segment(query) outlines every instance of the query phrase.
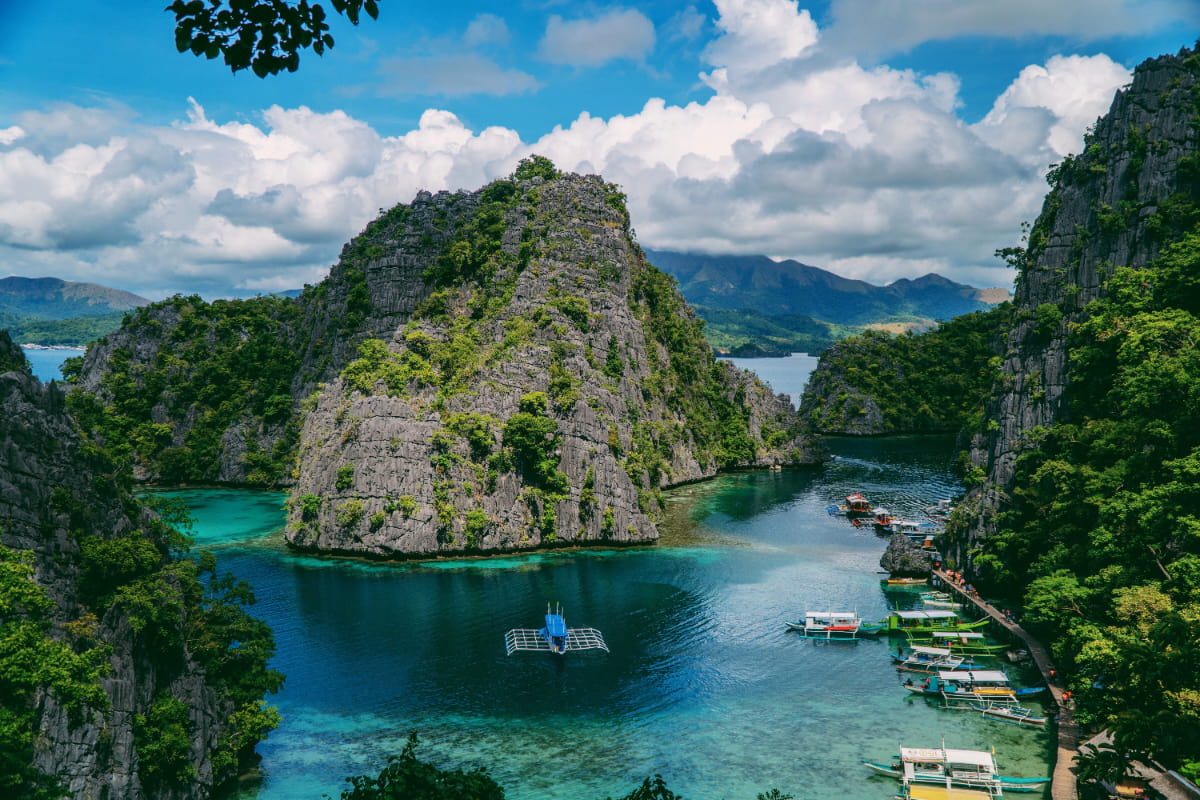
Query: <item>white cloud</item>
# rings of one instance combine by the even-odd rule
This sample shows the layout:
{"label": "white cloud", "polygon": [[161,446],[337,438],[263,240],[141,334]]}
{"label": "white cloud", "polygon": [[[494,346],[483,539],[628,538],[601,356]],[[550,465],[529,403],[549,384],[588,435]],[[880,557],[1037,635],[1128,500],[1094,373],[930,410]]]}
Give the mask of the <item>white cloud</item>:
{"label": "white cloud", "polygon": [[463,37],[464,43],[472,47],[485,44],[506,44],[509,40],[509,30],[504,20],[495,14],[487,13],[482,13],[474,17],[468,25]]}
{"label": "white cloud", "polygon": [[476,94],[500,96],[532,92],[544,86],[535,77],[521,70],[504,68],[491,59],[480,54],[468,52],[437,55],[420,58],[398,58],[385,60],[381,65],[381,72],[393,80],[378,91],[383,95],[420,95],[453,97]]}
{"label": "white cloud", "polygon": [[[1045,158],[1045,148],[1058,157],[1080,150],[1083,131],[1107,111],[1111,103],[1114,88],[1130,81],[1130,72],[1102,54],[1095,56],[1054,56],[1044,65],[1030,65],[1023,69],[1015,81],[998,97],[990,111],[976,128],[994,146],[1019,157]],[[1032,147],[1026,135],[1031,119],[1029,110],[1040,110],[1051,112],[1042,122],[1045,129],[1043,147]]]}
{"label": "white cloud", "polygon": [[704,14],[698,11],[693,4],[677,12],[671,17],[666,26],[668,37],[673,40],[694,40],[700,37],[708,20]]}
{"label": "white cloud", "polygon": [[716,24],[722,35],[708,47],[706,53],[710,63],[736,70],[758,70],[798,56],[815,45],[818,39],[817,27],[807,9],[799,10],[797,0],[714,0],[720,15]]}
{"label": "white cloud", "polygon": [[[528,144],[509,128],[470,129],[450,111],[429,108],[412,131],[389,137],[344,113],[270,107],[257,120],[213,121],[193,102],[185,118],[170,127],[138,125],[123,110],[59,107],[18,117],[17,125],[0,132],[0,252],[9,271],[105,282],[157,297],[171,291],[277,290],[317,280],[347,241],[384,207],[410,200],[418,189],[473,189],[511,170],[519,158],[537,151],[565,170],[600,173],[624,186],[641,241],[650,247],[765,254],[796,259],[881,283],[934,269],[979,284],[1005,284],[1012,274],[991,256],[994,249],[1016,243],[1020,221],[1035,217],[1045,190],[1042,176],[1048,164],[1080,146],[1083,129],[1103,112],[1129,73],[1105,56],[1053,58],[1020,71],[981,122],[967,126],[958,116],[958,79],[951,74],[923,74],[821,55],[825,41],[809,14],[788,0],[720,0],[719,38],[705,51],[713,69],[702,77],[716,93],[704,101],[678,105],[650,98],[637,113],[601,118],[585,113]],[[597,19],[562,23],[557,47],[578,36],[575,64],[644,55],[653,45],[654,28],[636,12],[618,10]],[[625,32],[642,28],[641,38],[600,37],[608,23]],[[474,36],[486,38],[489,24],[481,21]]]}
{"label": "white cloud", "polygon": [[653,49],[656,39],[654,25],[644,14],[634,9],[613,9],[595,18],[565,20],[557,15],[551,16],[538,49],[538,56],[547,62],[576,66],[596,67],[617,59],[643,60]]}
{"label": "white cloud", "polygon": [[859,52],[881,54],[904,52],[924,42],[946,40],[961,36],[1017,37],[1035,35],[1059,35],[1086,40],[1160,30],[1173,23],[1194,24],[1200,13],[1200,6],[1193,0],[1073,0],[1067,2],[1047,2],[1043,0],[1006,0],[1002,2],[965,2],[961,0],[832,0],[828,13],[833,21],[826,36],[836,48],[853,47]]}

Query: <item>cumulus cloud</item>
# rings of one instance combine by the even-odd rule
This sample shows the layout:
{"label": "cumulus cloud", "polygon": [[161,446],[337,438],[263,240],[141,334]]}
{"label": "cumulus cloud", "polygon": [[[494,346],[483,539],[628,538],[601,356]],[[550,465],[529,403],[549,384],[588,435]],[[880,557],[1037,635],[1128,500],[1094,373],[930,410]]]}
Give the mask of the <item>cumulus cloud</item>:
{"label": "cumulus cloud", "polygon": [[[681,105],[650,98],[637,113],[601,118],[585,113],[529,143],[508,127],[470,128],[448,110],[428,109],[413,130],[389,137],[343,112],[273,106],[252,120],[213,121],[196,102],[174,126],[141,125],[120,110],[59,107],[18,117],[18,124],[0,132],[0,249],[11,271],[111,282],[155,297],[174,291],[271,291],[317,280],[344,243],[383,208],[410,200],[418,189],[472,189],[509,172],[522,156],[540,152],[568,171],[599,172],[624,186],[641,242],[650,247],[790,257],[879,283],[934,271],[981,285],[1005,285],[1012,275],[991,253],[1016,241],[1020,221],[1037,215],[1046,165],[1079,148],[1084,128],[1103,112],[1129,73],[1106,56],[1053,58],[1020,71],[981,121],[969,126],[957,116],[959,83],[953,74],[924,74],[822,55],[825,39],[810,15],[791,0],[718,0],[717,35],[705,52],[710,98]],[[547,26],[548,52],[576,37],[573,64],[644,55],[654,44],[654,27],[637,12],[616,10],[601,17]],[[466,34],[480,42],[499,36],[497,20],[480,19]],[[641,36],[605,38],[606,25]]]}
{"label": "cumulus cloud", "polygon": [[654,24],[643,14],[635,9],[613,9],[596,17],[570,20],[554,15],[549,18],[545,32],[538,49],[538,56],[547,62],[575,66],[596,67],[617,59],[643,60],[653,49],[656,39]]}
{"label": "cumulus cloud", "polygon": [[1046,2],[1042,0],[1007,0],[1003,2],[963,2],[959,0],[832,0],[828,13],[833,21],[828,32],[829,41],[839,48],[852,45],[860,51],[881,54],[904,52],[924,42],[946,40],[963,35],[978,36],[1015,37],[1033,35],[1062,35],[1074,38],[1093,39],[1160,30],[1173,23],[1195,24],[1200,5],[1191,1],[1182,3],[1171,0],[1072,0],[1068,2]]}
{"label": "cumulus cloud", "polygon": [[381,66],[381,73],[395,79],[379,90],[382,95],[417,95],[453,97],[476,94],[499,96],[528,93],[541,88],[543,84],[530,74],[520,70],[504,68],[491,59],[478,53],[464,53],[439,55],[420,58],[404,58],[386,59]]}
{"label": "cumulus cloud", "polygon": [[472,19],[468,25],[463,37],[464,43],[471,47],[487,44],[506,44],[509,40],[509,30],[504,20],[495,14],[487,13],[481,13]]}

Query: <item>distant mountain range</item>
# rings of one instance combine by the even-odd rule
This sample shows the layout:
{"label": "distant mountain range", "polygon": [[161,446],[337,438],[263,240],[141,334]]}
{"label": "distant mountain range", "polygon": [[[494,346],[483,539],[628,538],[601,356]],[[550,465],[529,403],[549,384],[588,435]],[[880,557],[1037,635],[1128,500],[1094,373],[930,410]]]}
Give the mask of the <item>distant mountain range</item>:
{"label": "distant mountain range", "polygon": [[91,283],[75,282],[50,277],[34,278],[12,276],[0,279],[0,327],[9,330],[12,339],[19,343],[34,343],[46,345],[83,345],[119,327],[124,313],[130,309],[150,304],[149,300],[129,292]]}
{"label": "distant mountain range", "polygon": [[766,317],[801,314],[830,324],[859,326],[892,322],[933,322],[981,310],[1010,298],[1004,289],[977,289],[931,273],[915,280],[900,279],[884,287],[848,278],[793,260],[775,261],[765,256],[711,255],[658,250],[646,250],[649,261],[677,279],[687,302],[701,310],[750,311]]}
{"label": "distant mountain range", "polygon": [[68,281],[51,277],[31,278],[13,276],[0,279],[0,311],[20,316],[54,320],[110,314],[148,305],[151,301],[132,293],[91,283]]}

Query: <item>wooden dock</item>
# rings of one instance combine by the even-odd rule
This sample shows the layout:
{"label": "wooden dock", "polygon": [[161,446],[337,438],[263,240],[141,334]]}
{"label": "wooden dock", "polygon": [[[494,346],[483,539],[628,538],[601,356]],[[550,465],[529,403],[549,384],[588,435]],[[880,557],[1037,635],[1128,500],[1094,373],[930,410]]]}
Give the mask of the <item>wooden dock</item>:
{"label": "wooden dock", "polygon": [[1049,654],[1044,645],[1017,624],[1006,619],[1003,614],[976,594],[967,592],[964,588],[951,580],[944,570],[934,570],[945,589],[955,592],[967,601],[973,604],[1014,637],[1022,641],[1040,670],[1059,709],[1057,718],[1058,744],[1056,763],[1052,778],[1051,791],[1053,800],[1077,800],[1077,781],[1074,767],[1080,742],[1080,728],[1073,718],[1072,708],[1063,702],[1064,687],[1058,674],[1052,675],[1053,665]]}

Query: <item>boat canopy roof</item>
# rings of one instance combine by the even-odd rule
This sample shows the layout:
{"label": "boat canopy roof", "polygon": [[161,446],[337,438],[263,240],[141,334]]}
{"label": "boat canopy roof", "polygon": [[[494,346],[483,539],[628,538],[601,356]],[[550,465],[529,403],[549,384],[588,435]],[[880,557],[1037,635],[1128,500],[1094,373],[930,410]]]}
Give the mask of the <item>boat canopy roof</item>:
{"label": "boat canopy roof", "polygon": [[545,616],[546,630],[549,636],[556,637],[563,637],[567,636],[567,629],[564,617],[559,614],[548,614]]}
{"label": "boat canopy roof", "polygon": [[993,755],[987,751],[952,749],[946,749],[946,762],[954,764],[967,764],[975,766],[981,766],[994,769],[995,763]]}
{"label": "boat canopy roof", "polygon": [[944,619],[957,618],[958,616],[956,612],[949,610],[909,610],[907,611],[898,611],[894,612],[899,619],[915,620],[918,619]]}
{"label": "boat canopy roof", "polygon": [[854,612],[806,612],[806,618],[835,619],[856,619],[858,615]]}
{"label": "boat canopy roof", "polygon": [[956,671],[942,671],[938,673],[939,679],[945,681],[965,681],[977,683],[1009,683],[1008,677],[1003,671],[995,670],[974,670],[966,671],[958,670]]}
{"label": "boat canopy roof", "polygon": [[945,755],[943,750],[939,748],[912,748],[900,747],[900,754],[901,760],[906,762],[939,763],[944,761]]}
{"label": "boat canopy roof", "polygon": [[916,645],[911,648],[911,649],[914,654],[918,654],[934,656],[948,656],[952,654],[952,650],[948,649],[923,646]]}
{"label": "boat canopy roof", "polygon": [[957,632],[952,631],[948,632],[934,632],[932,637],[937,638],[965,640],[973,640],[984,639],[984,634],[977,632]]}

